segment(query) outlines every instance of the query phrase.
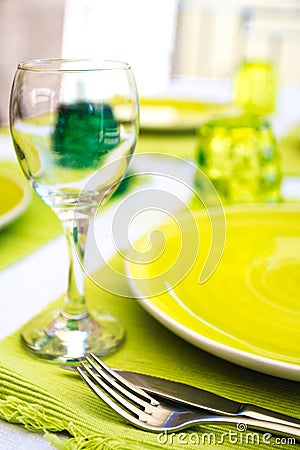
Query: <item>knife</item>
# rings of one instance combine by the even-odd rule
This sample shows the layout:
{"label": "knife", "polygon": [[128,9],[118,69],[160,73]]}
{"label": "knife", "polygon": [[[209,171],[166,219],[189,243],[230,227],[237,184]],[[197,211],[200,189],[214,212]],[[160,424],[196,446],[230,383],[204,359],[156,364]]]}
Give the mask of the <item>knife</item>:
{"label": "knife", "polygon": [[[142,389],[150,395],[152,395],[158,399],[162,399],[174,402],[182,405],[186,407],[204,410],[220,415],[234,415],[238,414],[242,417],[246,417],[264,421],[280,423],[286,425],[295,427],[300,429],[300,419],[283,414],[264,408],[254,405],[241,403],[193,386],[178,382],[139,373],[115,369],[113,369],[127,380],[136,386]],[[62,366],[62,368],[69,370],[76,371],[76,366]]]}

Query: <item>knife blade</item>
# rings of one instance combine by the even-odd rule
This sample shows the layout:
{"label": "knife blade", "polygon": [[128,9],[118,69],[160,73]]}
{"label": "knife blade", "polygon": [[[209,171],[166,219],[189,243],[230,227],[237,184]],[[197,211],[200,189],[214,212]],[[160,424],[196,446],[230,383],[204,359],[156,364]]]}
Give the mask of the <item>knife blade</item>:
{"label": "knife blade", "polygon": [[[241,419],[245,417],[272,422],[280,423],[286,425],[296,427],[300,429],[300,420],[296,418],[278,412],[254,405],[242,403],[238,402],[194,386],[149,375],[117,369],[113,369],[134,385],[139,388],[158,399],[172,401],[188,408],[199,409],[214,413],[220,415],[240,415]],[[61,368],[69,370],[76,371],[76,366],[62,366]]]}
{"label": "knife blade", "polygon": [[[237,402],[199,388],[179,382],[169,380],[149,375],[117,369],[113,369],[138,388],[142,389],[149,394],[167,400],[198,409],[204,409],[219,414],[233,415],[238,413],[241,406],[241,404]],[[72,371],[76,371],[76,366],[61,366],[61,368]],[[92,367],[91,370],[95,371]]]}
{"label": "knife blade", "polygon": [[186,406],[203,409],[219,414],[225,414],[229,415],[238,413],[241,405],[240,403],[234,401],[202,389],[193,386],[178,382],[143,374],[121,370],[115,370],[128,381],[147,392],[148,394],[160,397]]}

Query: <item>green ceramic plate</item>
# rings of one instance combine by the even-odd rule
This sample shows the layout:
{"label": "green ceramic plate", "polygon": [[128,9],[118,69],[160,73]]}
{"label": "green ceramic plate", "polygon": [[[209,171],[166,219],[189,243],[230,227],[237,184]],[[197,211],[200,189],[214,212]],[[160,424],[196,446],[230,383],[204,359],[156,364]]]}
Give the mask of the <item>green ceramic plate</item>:
{"label": "green ceramic plate", "polygon": [[[151,250],[151,263],[135,263],[131,260],[126,267],[133,291],[138,296],[143,307],[164,325],[187,341],[213,354],[240,365],[273,375],[300,381],[300,205],[286,205],[276,206],[265,205],[248,207],[234,207],[226,209],[226,242],[223,255],[215,272],[205,284],[199,284],[198,280],[210,246],[211,233],[209,220],[203,212],[193,212],[199,230],[200,244],[195,261],[193,255],[190,261],[186,256],[189,252],[194,255],[195,239],[190,218],[181,224],[180,229],[171,222],[162,225],[156,230],[165,240],[163,247],[161,238],[154,240],[155,233],[144,237],[136,243],[136,249],[141,253]],[[165,286],[164,293],[161,286]]]}
{"label": "green ceramic plate", "polygon": [[141,109],[140,114],[140,126],[142,131],[149,132],[190,132],[196,130],[203,121],[229,112],[233,109],[233,105],[219,103],[207,102],[202,102],[194,100],[175,98],[140,98]]}
{"label": "green ceramic plate", "polygon": [[21,176],[16,174],[10,170],[1,169],[0,172],[0,228],[2,228],[10,223],[20,216],[24,212],[28,205],[31,197],[31,192],[25,180],[23,180]]}

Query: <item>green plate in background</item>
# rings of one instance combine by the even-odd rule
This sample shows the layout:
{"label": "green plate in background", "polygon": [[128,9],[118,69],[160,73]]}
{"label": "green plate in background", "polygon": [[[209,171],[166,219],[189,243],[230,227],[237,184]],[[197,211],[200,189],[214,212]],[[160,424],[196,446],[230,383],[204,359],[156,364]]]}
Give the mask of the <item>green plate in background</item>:
{"label": "green plate in background", "polygon": [[1,169],[0,172],[0,228],[5,227],[19,217],[26,209],[29,204],[31,197],[31,191],[29,186],[21,176],[7,169]]}
{"label": "green plate in background", "polygon": [[140,98],[140,104],[141,108],[140,115],[140,127],[142,131],[147,132],[191,132],[196,130],[204,120],[208,120],[220,115],[226,114],[232,110],[233,106],[229,104],[206,102],[202,102],[194,100],[175,98],[145,98]]}

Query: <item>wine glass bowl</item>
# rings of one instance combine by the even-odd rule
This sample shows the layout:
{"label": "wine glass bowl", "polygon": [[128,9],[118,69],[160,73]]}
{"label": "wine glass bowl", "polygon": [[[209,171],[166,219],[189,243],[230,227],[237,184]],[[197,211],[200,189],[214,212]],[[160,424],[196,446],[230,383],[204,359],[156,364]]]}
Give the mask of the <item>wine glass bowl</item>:
{"label": "wine glass bowl", "polygon": [[117,61],[52,59],[27,61],[18,65],[11,92],[10,107],[10,129],[19,164],[35,190],[44,202],[51,207],[61,221],[67,239],[70,261],[67,291],[62,310],[41,314],[26,324],[21,331],[21,341],[30,352],[46,360],[61,362],[74,362],[92,351],[102,355],[115,350],[124,338],[124,331],[118,320],[107,313],[86,310],[83,266],[86,236],[90,220],[100,204],[112,194],[125,174],[135,147],[138,131],[139,104],[135,81],[130,65]]}

